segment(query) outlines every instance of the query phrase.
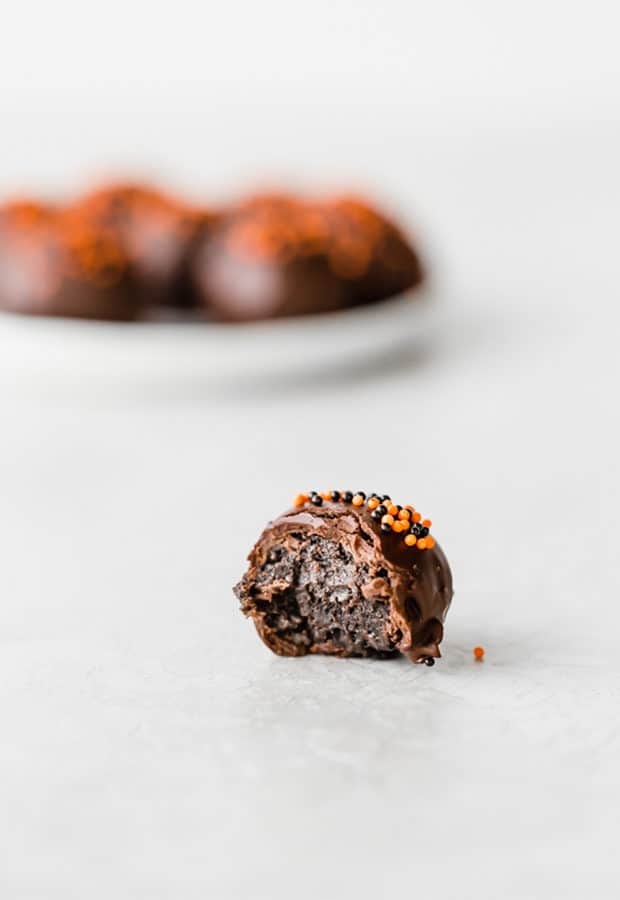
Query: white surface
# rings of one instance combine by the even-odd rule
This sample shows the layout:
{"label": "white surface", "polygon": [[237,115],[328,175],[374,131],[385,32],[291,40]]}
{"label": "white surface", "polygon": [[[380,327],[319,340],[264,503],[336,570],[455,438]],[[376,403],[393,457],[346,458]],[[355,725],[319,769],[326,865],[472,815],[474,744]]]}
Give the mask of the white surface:
{"label": "white surface", "polygon": [[[620,792],[618,545],[616,279],[612,213],[619,200],[611,175],[619,147],[617,134],[603,143],[593,134],[599,165],[588,170],[589,190],[564,192],[583,144],[511,142],[487,148],[461,146],[458,159],[471,176],[455,198],[448,169],[435,208],[435,228],[452,263],[450,321],[423,359],[356,368],[349,375],[212,389],[193,378],[167,387],[149,377],[81,383],[72,397],[49,380],[2,382],[0,679],[3,887],[8,898],[249,898],[374,897],[418,891],[435,898],[608,898],[617,897],[616,825]],[[230,591],[258,529],[301,488],[331,485],[382,488],[411,499],[430,515],[453,566],[456,590],[441,662],[432,670],[404,664],[273,658],[238,612]],[[520,168],[499,194],[482,187],[519,157]],[[474,665],[470,648],[485,645],[487,661]]]}
{"label": "white surface", "polygon": [[[174,382],[217,383],[252,379],[260,376],[297,378],[328,371],[334,372],[396,352],[425,349],[445,305],[437,288],[424,284],[410,291],[376,304],[320,315],[243,324],[168,321],[124,323],[83,321],[66,319],[50,320],[0,314],[0,344],[5,349],[0,359],[0,373],[17,374],[37,387],[41,379],[53,379],[59,386],[64,383],[73,398],[77,387],[88,387],[88,378],[103,378],[108,385],[112,379],[121,389],[136,376],[169,385]],[[76,385],[75,372],[82,376]]]}
{"label": "white surface", "polygon": [[[214,386],[192,375],[166,383],[148,371],[124,378],[75,375],[75,390],[10,365],[0,376],[0,723],[0,888],[6,900],[276,900],[420,895],[438,900],[569,900],[618,898],[617,818],[620,800],[619,519],[617,408],[619,85],[615,4],[521,4],[509,18],[506,5],[453,3],[381,6],[365,4],[334,3],[326,53],[317,50],[328,4],[315,4],[301,25],[265,12],[265,30],[238,28],[239,3],[214,23],[186,21],[190,47],[175,33],[169,56],[160,49],[169,18],[145,18],[143,4],[112,6],[77,39],[74,4],[52,5],[32,29],[31,3],[19,6],[2,28],[3,185],[63,186],[109,160],[162,167],[182,184],[220,190],[280,169],[311,182],[346,176],[385,193],[428,238],[451,303],[445,327],[424,356],[358,364],[347,374]],[[456,588],[441,661],[433,670],[395,663],[273,658],[239,614],[230,591],[258,529],[302,487],[384,487],[427,510],[453,566]],[[223,65],[225,38],[241,40],[235,65]],[[484,665],[473,664],[470,648],[480,643],[488,650]],[[115,66],[102,65],[113,43]]]}

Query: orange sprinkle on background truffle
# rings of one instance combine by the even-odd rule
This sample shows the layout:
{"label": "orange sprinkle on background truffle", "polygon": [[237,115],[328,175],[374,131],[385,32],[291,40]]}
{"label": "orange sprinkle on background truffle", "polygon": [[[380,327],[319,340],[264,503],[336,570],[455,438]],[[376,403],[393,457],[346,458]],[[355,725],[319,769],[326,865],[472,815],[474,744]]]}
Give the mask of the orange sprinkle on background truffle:
{"label": "orange sprinkle on background truffle", "polygon": [[408,534],[407,536],[406,534],[404,541],[407,546],[411,547],[415,546],[417,542],[417,538],[412,534]]}
{"label": "orange sprinkle on background truffle", "polygon": [[300,507],[304,505],[308,500],[308,495],[304,494],[298,494],[295,499],[294,504],[296,507]]}
{"label": "orange sprinkle on background truffle", "polygon": [[374,497],[372,497],[367,501],[367,506],[371,511],[375,509],[379,506],[379,502],[378,498]]}
{"label": "orange sprinkle on background truffle", "polygon": [[354,507],[355,506],[358,507],[362,505],[364,501],[364,498],[360,495],[358,494],[353,497],[352,503]]}
{"label": "orange sprinkle on background truffle", "polygon": [[478,646],[473,649],[473,654],[476,660],[478,661],[482,661],[485,652],[483,647]]}

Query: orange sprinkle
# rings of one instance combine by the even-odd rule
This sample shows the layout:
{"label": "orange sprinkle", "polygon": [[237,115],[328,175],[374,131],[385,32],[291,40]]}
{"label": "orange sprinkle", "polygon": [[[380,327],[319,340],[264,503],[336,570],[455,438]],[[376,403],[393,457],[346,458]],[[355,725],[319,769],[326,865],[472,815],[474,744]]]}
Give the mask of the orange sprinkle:
{"label": "orange sprinkle", "polygon": [[424,538],[420,538],[417,543],[418,548],[421,549],[426,549],[427,545],[426,541],[428,540]]}
{"label": "orange sprinkle", "polygon": [[304,505],[308,500],[309,499],[307,495],[305,494],[298,494],[295,499],[294,504],[296,507],[300,507]]}
{"label": "orange sprinkle", "polygon": [[421,520],[421,514],[418,512],[414,512],[412,516],[412,520],[415,522],[420,522]]}
{"label": "orange sprinkle", "polygon": [[382,517],[381,521],[383,525],[384,524],[392,526],[394,522],[394,517],[390,514],[386,514]]}
{"label": "orange sprinkle", "polygon": [[401,533],[403,531],[407,528],[406,524],[400,520],[395,520],[392,525],[392,530],[397,533]]}
{"label": "orange sprinkle", "polygon": [[411,515],[410,511],[406,508],[400,510],[398,514],[398,518],[405,521],[409,520]]}
{"label": "orange sprinkle", "polygon": [[481,661],[484,657],[484,652],[485,654],[484,648],[478,646],[473,649],[473,653],[475,658],[477,661]]}
{"label": "orange sprinkle", "polygon": [[397,506],[393,504],[389,504],[387,508],[389,514],[393,516],[397,516],[399,511],[399,510]]}
{"label": "orange sprinkle", "polygon": [[404,509],[408,510],[412,515],[415,511],[415,509],[412,505],[408,504],[404,506]]}
{"label": "orange sprinkle", "polygon": [[436,542],[434,538],[430,535],[425,538],[426,546],[427,549],[432,549],[435,545]]}
{"label": "orange sprinkle", "polygon": [[369,499],[367,503],[367,507],[371,510],[373,510],[377,508],[379,504],[379,502],[378,498],[374,497],[373,497]]}
{"label": "orange sprinkle", "polygon": [[323,500],[328,501],[331,499],[331,492],[329,491],[323,491],[325,492],[321,492],[320,496],[321,496]]}
{"label": "orange sprinkle", "polygon": [[411,534],[407,534],[404,539],[405,544],[410,547],[412,547],[416,545],[417,541],[417,539],[415,535]]}
{"label": "orange sprinkle", "polygon": [[364,501],[364,499],[361,495],[357,494],[353,497],[352,503],[354,507],[355,506],[358,507],[362,505]]}
{"label": "orange sprinkle", "polygon": [[426,519],[422,520],[422,525],[426,527],[430,528],[432,524],[432,521],[429,519]]}

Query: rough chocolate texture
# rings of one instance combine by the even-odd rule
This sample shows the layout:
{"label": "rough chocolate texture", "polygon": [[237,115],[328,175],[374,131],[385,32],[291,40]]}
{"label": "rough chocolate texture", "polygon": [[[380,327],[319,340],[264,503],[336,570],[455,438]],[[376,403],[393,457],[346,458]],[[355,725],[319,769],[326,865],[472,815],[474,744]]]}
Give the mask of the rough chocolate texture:
{"label": "rough chocolate texture", "polygon": [[382,532],[365,507],[356,508],[348,504],[331,502],[323,506],[291,510],[268,525],[249,555],[250,567],[235,589],[245,615],[251,617],[261,638],[272,651],[280,655],[298,656],[310,653],[385,658],[402,651],[415,663],[440,656],[439,645],[443,636],[443,622],[452,598],[452,579],[447,560],[438,545],[427,551],[406,547],[398,534]]}

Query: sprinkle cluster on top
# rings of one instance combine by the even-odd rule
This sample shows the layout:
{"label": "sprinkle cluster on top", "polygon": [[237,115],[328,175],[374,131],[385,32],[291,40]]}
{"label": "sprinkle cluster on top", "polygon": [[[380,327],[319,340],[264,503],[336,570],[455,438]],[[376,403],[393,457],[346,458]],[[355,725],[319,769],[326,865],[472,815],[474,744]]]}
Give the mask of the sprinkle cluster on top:
{"label": "sprinkle cluster on top", "polygon": [[380,523],[381,531],[402,534],[406,546],[423,550],[435,547],[435,540],[429,532],[432,523],[430,519],[425,519],[410,505],[403,506],[393,503],[389,496],[373,493],[368,496],[363,492],[339,491],[330,491],[320,492],[312,491],[308,493],[298,494],[293,504],[298,508],[308,504],[321,507],[324,502],[350,504],[358,508],[365,505],[373,519]]}

